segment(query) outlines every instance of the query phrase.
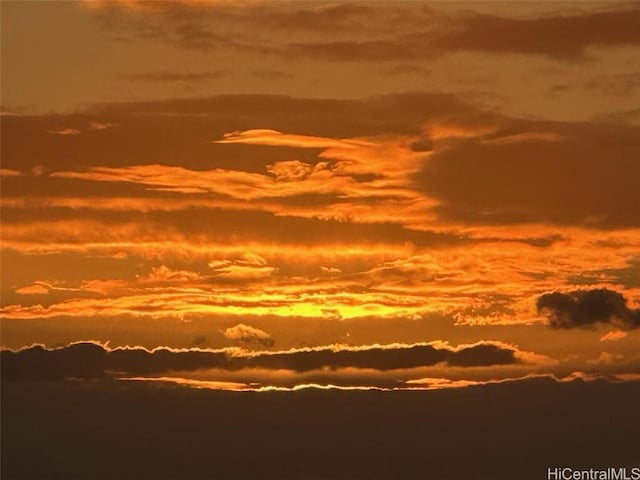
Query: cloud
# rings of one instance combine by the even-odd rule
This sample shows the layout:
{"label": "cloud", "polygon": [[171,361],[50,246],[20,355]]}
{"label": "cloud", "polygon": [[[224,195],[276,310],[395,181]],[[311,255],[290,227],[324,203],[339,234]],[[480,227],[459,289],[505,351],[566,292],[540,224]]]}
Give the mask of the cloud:
{"label": "cloud", "polygon": [[80,292],[83,288],[77,288],[61,286],[59,283],[54,283],[42,281],[37,281],[32,284],[16,289],[16,293],[23,295],[45,294],[53,292]]}
{"label": "cloud", "polygon": [[50,292],[50,288],[48,285],[41,283],[34,283],[34,284],[22,287],[16,289],[16,293],[23,295],[34,295],[47,294]]}
{"label": "cloud", "polygon": [[619,340],[628,336],[628,333],[620,330],[613,330],[608,332],[600,338],[600,341],[614,341]]}
{"label": "cloud", "polygon": [[620,362],[624,358],[623,355],[617,354],[613,354],[609,352],[601,352],[597,358],[593,359],[587,361],[588,364],[595,365],[613,365]]}
{"label": "cloud", "polygon": [[133,74],[123,74],[118,77],[126,80],[163,83],[182,82],[192,82],[216,79],[223,76],[225,72],[219,71],[209,71],[201,72],[179,73],[167,71],[159,71],[157,72],[152,72]]}
{"label": "cloud", "polygon": [[[571,9],[535,17],[512,17],[469,11],[438,11],[438,6],[416,3],[320,5],[313,3],[276,4],[250,1],[238,9],[235,2],[118,2],[109,4],[99,3],[102,7],[94,11],[108,27],[140,36],[157,38],[181,48],[203,51],[231,48],[244,52],[292,57],[298,55],[317,59],[349,61],[389,61],[426,60],[460,51],[472,51],[496,54],[512,53],[543,56],[565,61],[587,58],[589,47],[614,47],[640,44],[637,25],[640,20],[640,10],[634,5],[615,6],[611,8]],[[333,32],[337,41],[318,40],[318,31]],[[252,39],[242,34],[252,30]]]}
{"label": "cloud", "polygon": [[323,273],[334,274],[338,274],[343,272],[338,268],[336,267],[332,267],[320,266],[321,271],[325,272]]}
{"label": "cloud", "polygon": [[[27,173],[35,157],[43,174],[2,177],[3,246],[24,256],[10,267],[2,313],[8,319],[115,317],[122,315],[169,318],[197,315],[250,315],[233,321],[250,323],[254,315],[299,316],[303,318],[417,318],[437,311],[465,325],[541,322],[531,310],[531,299],[543,292],[561,291],[577,272],[598,271],[588,278],[616,288],[632,288],[634,275],[603,270],[624,268],[637,252],[639,231],[618,229],[637,224],[638,129],[505,118],[471,108],[450,96],[413,94],[353,100],[315,100],[273,96],[245,95],[99,106],[83,114],[3,117],[3,164]],[[115,267],[128,289],[95,284],[82,295],[50,292],[46,298],[16,294],[15,289],[58,277],[59,268],[37,276],[21,266],[43,251],[58,259],[76,258],[90,280],[88,265],[100,265],[94,258],[127,255],[130,260]],[[94,118],[119,127],[80,136],[76,147],[44,132],[56,125],[88,125]],[[95,294],[113,296],[107,303]],[[60,285],[83,288],[79,282]]]}
{"label": "cloud", "polygon": [[537,299],[537,309],[548,314],[549,324],[552,328],[566,329],[579,327],[588,328],[601,324],[611,324],[624,329],[632,329],[640,327],[640,309],[629,308],[623,295],[617,292],[605,288],[590,290],[579,290],[566,293],[555,292],[544,294]]}
{"label": "cloud", "polygon": [[278,146],[286,146],[308,148],[351,147],[374,146],[374,143],[359,140],[322,138],[314,136],[283,133],[275,130],[265,129],[251,129],[253,130],[239,131],[225,133],[223,139],[215,141],[215,143],[237,143]]}
{"label": "cloud", "polygon": [[[475,108],[449,94],[415,94],[391,95],[362,99],[314,99],[275,95],[244,94],[142,102],[118,103],[95,105],[88,111],[75,114],[55,114],[3,117],[3,168],[25,171],[39,163],[51,171],[79,170],[97,166],[110,167],[158,164],[172,166],[178,157],[183,167],[190,170],[230,169],[261,173],[266,165],[293,159],[310,164],[318,163],[317,153],[303,137],[319,140],[321,144],[343,145],[336,140],[389,134],[402,135],[421,133],[421,125],[430,118],[476,112]],[[101,124],[110,123],[119,127],[105,130],[103,135],[82,135],[82,142],[66,142],[46,132],[62,125],[88,125],[97,118]],[[254,131],[257,126],[268,126],[272,134],[265,136],[272,140],[289,140],[289,144],[259,150],[239,140],[257,140],[256,136],[228,137],[235,143],[208,143],[217,139],[225,140],[224,133]],[[298,132],[297,136],[291,137],[273,132]],[[156,134],[162,131],[162,142]],[[3,197],[8,193],[3,184]],[[152,137],[155,141],[140,141]]]}
{"label": "cloud", "polygon": [[95,293],[102,295],[108,295],[124,289],[130,285],[125,280],[111,279],[104,280],[98,279],[94,279],[83,282],[80,287],[80,290]]}
{"label": "cloud", "polygon": [[439,202],[434,211],[441,219],[469,224],[498,225],[536,223],[550,223],[558,225],[572,225],[603,229],[639,226],[640,193],[631,180],[640,174],[640,165],[634,160],[640,156],[640,138],[637,127],[621,127],[613,131],[610,126],[597,125],[527,121],[522,123],[503,119],[500,126],[494,126],[492,131],[487,130],[469,134],[466,141],[449,138],[447,148],[436,148],[415,178],[426,194]]}
{"label": "cloud", "polygon": [[171,269],[165,265],[161,265],[152,268],[152,270],[147,276],[139,278],[141,282],[158,283],[173,282],[171,283],[189,282],[198,281],[204,279],[201,275],[195,272],[180,270],[175,270]]}
{"label": "cloud", "polygon": [[218,278],[233,280],[254,280],[263,279],[272,276],[277,270],[275,267],[269,266],[264,258],[256,254],[248,252],[243,254],[238,257],[233,259],[217,260],[210,261],[208,265],[214,270],[213,275]]}
{"label": "cloud", "polygon": [[[83,132],[81,129],[73,127],[61,127],[59,128],[48,129],[46,132],[51,135],[72,136],[79,135]],[[88,126],[84,129],[87,131],[98,131],[107,129],[113,127],[112,123],[105,122],[101,122],[94,120],[88,121]]]}
{"label": "cloud", "polygon": [[268,348],[272,347],[274,344],[272,337],[266,332],[257,328],[243,324],[239,324],[233,327],[230,327],[224,330],[223,335],[229,339],[238,341],[245,344],[256,344],[263,347]]}
{"label": "cloud", "polygon": [[486,343],[471,346],[454,352],[447,360],[448,364],[453,366],[472,367],[481,366],[502,365],[516,363],[515,351],[511,349],[505,348],[501,345]]}
{"label": "cloud", "polygon": [[[38,345],[17,350],[2,350],[3,379],[10,380],[78,378],[88,379],[113,376],[122,377],[141,375],[159,375],[174,371],[189,371],[207,369],[234,371],[245,369],[290,370],[296,372],[306,372],[326,369],[330,371],[349,368],[385,371],[431,366],[442,363],[457,367],[470,367],[504,365],[515,365],[521,362],[515,354],[520,351],[515,347],[498,342],[481,342],[477,344],[452,347],[442,342],[435,342],[431,344],[395,344],[380,346],[347,347],[343,346],[321,347],[274,352],[246,352],[235,349],[209,350],[196,348],[188,349],[172,349],[164,347],[148,350],[140,347],[130,348],[113,348],[93,342],[82,342],[55,349],[46,349]],[[225,330],[225,336],[242,341],[255,341],[266,346],[272,346],[272,338],[265,332],[250,326],[240,324]]]}
{"label": "cloud", "polygon": [[3,377],[9,380],[78,378],[86,379],[107,377],[109,371],[148,374],[175,369],[213,368],[226,364],[226,354],[217,352],[202,352],[198,350],[184,351],[182,356],[165,348],[152,351],[139,348],[130,349],[124,348],[111,350],[103,345],[91,342],[79,342],[59,349],[47,350],[40,346],[29,347],[15,352],[6,350],[2,350]]}
{"label": "cloud", "polygon": [[114,126],[114,124],[107,122],[101,122],[96,120],[92,120],[89,125],[88,130],[95,130],[99,131],[101,130],[105,130]]}
{"label": "cloud", "polygon": [[[540,55],[562,61],[572,61],[587,58],[589,47],[621,47],[640,44],[640,35],[636,27],[640,19],[640,10],[635,5],[603,11],[580,11],[562,15],[552,15],[530,18],[514,18],[474,12],[464,12],[451,15],[435,14],[418,6],[413,8],[414,17],[424,19],[423,25],[413,25],[407,21],[396,24],[399,28],[378,36],[352,37],[342,40],[322,42],[308,40],[281,45],[277,53],[294,52],[327,60],[366,61],[427,60],[454,52],[471,51],[487,54],[511,54]],[[379,8],[378,13],[384,12],[385,8]]]}
{"label": "cloud", "polygon": [[320,165],[313,166],[313,165],[295,160],[287,161],[276,162],[275,164],[267,166],[267,171],[275,177],[279,181],[299,181],[308,177]]}
{"label": "cloud", "polygon": [[517,19],[480,14],[471,14],[460,18],[458,22],[453,23],[451,30],[435,38],[430,44],[442,51],[461,50],[470,50],[495,53],[539,54],[561,60],[573,60],[585,57],[590,46],[607,47],[640,45],[640,32],[637,27],[640,17],[640,11],[635,4],[624,8],[616,8],[609,11],[594,11],[534,18]]}
{"label": "cloud", "polygon": [[69,136],[73,135],[77,135],[81,133],[77,128],[69,127],[63,127],[55,129],[47,130],[47,133],[55,135]]}

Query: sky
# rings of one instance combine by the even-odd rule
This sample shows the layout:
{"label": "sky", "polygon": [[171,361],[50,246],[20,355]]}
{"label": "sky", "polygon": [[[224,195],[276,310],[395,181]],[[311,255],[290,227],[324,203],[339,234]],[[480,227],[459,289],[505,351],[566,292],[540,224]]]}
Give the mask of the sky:
{"label": "sky", "polygon": [[130,0],[28,1],[0,0],[1,39],[0,128],[0,325],[2,478],[173,479],[190,478],[507,480],[549,479],[548,468],[636,468],[614,478],[640,478],[636,452],[640,382],[640,3],[610,1],[406,1]]}
{"label": "sky", "polygon": [[387,389],[438,389],[541,377],[637,380],[640,374],[640,79],[640,7],[632,2],[425,2],[92,1],[2,1],[1,342],[15,376],[113,377],[236,390],[295,389],[311,385]]}

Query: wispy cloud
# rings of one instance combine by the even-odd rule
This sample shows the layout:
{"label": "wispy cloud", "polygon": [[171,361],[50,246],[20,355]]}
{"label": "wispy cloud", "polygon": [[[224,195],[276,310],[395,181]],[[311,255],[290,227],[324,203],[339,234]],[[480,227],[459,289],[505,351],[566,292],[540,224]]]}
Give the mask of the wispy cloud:
{"label": "wispy cloud", "polygon": [[[342,5],[243,3],[243,9],[231,2],[168,2],[147,4],[142,2],[91,3],[96,14],[102,16],[108,25],[138,35],[151,35],[180,47],[195,50],[212,50],[224,47],[256,52],[344,61],[386,61],[427,60],[454,52],[467,51],[495,54],[509,53],[544,56],[562,61],[572,61],[587,58],[591,47],[621,47],[640,44],[640,37],[636,29],[640,12],[634,5],[614,6],[604,9],[596,7],[587,10],[576,8],[540,16],[521,17],[464,11],[446,13],[434,7],[418,3],[410,4]],[[339,33],[339,40],[318,40],[316,34],[320,30]],[[252,41],[238,33],[244,28],[251,28],[255,33]],[[224,26],[225,36],[217,33]]]}

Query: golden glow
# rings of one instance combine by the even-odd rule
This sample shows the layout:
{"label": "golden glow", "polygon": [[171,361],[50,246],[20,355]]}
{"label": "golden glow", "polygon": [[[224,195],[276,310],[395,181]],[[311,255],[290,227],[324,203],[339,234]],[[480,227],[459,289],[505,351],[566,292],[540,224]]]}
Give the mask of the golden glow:
{"label": "golden glow", "polygon": [[[639,98],[633,34],[622,39],[580,31],[579,25],[625,25],[634,10],[569,7],[562,17],[546,3],[465,9],[446,3],[383,2],[352,5],[317,2],[88,0],[81,2],[9,2],[3,9],[3,51],[1,290],[2,342],[12,346],[41,342],[51,347],[93,337],[103,342],[211,348],[286,349],[441,341],[467,345],[489,340],[522,347],[513,357],[532,374],[583,372],[627,373],[637,368],[640,249],[637,182],[640,149],[637,112],[629,109]],[[489,378],[455,377],[453,365],[401,379],[431,388],[466,386]],[[580,291],[598,291],[611,302],[594,318],[572,304]],[[258,388],[301,388],[305,385],[355,386],[335,379],[300,375],[294,382],[267,384]],[[580,317],[559,327],[537,301],[555,293],[567,303],[556,316]],[[246,379],[229,376],[198,378],[214,388],[244,389]],[[537,32],[554,31],[554,18],[574,24],[558,46]],[[510,39],[507,31],[524,32]],[[364,374],[340,371],[344,377]]]}

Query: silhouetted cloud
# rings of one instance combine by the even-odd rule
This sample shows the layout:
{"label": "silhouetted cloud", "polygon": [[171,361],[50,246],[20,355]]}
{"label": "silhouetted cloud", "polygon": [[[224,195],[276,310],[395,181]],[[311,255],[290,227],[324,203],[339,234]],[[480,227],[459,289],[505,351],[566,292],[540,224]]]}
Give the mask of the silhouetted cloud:
{"label": "silhouetted cloud", "polygon": [[467,367],[501,365],[516,363],[515,351],[507,349],[499,345],[486,343],[476,345],[456,351],[447,359],[448,365]]}
{"label": "silhouetted cloud", "polygon": [[[16,351],[1,350],[3,379],[10,380],[80,378],[84,379],[101,378],[112,376],[158,375],[173,371],[190,371],[202,369],[216,369],[234,371],[249,368],[303,372],[326,369],[333,370],[344,368],[369,369],[382,371],[432,366],[440,363],[463,367],[470,366],[512,365],[536,360],[534,353],[518,351],[515,347],[497,342],[481,342],[474,345],[464,345],[456,348],[440,342],[429,344],[394,344],[382,346],[342,347],[322,347],[274,352],[259,352],[255,353],[226,349],[219,350],[158,348],[149,350],[140,347],[130,348],[111,348],[92,342],[78,342],[62,348],[48,349],[38,345]],[[268,343],[269,338],[266,333],[252,327],[241,325],[226,330],[225,336],[237,338],[260,337],[262,341]]]}
{"label": "silhouetted cloud", "polygon": [[625,329],[631,329],[640,327],[640,309],[629,308],[623,295],[617,292],[604,288],[591,290],[579,290],[566,293],[555,292],[545,294],[538,298],[537,305],[538,310],[548,314],[549,325],[554,328],[592,327],[598,324],[612,324]]}

